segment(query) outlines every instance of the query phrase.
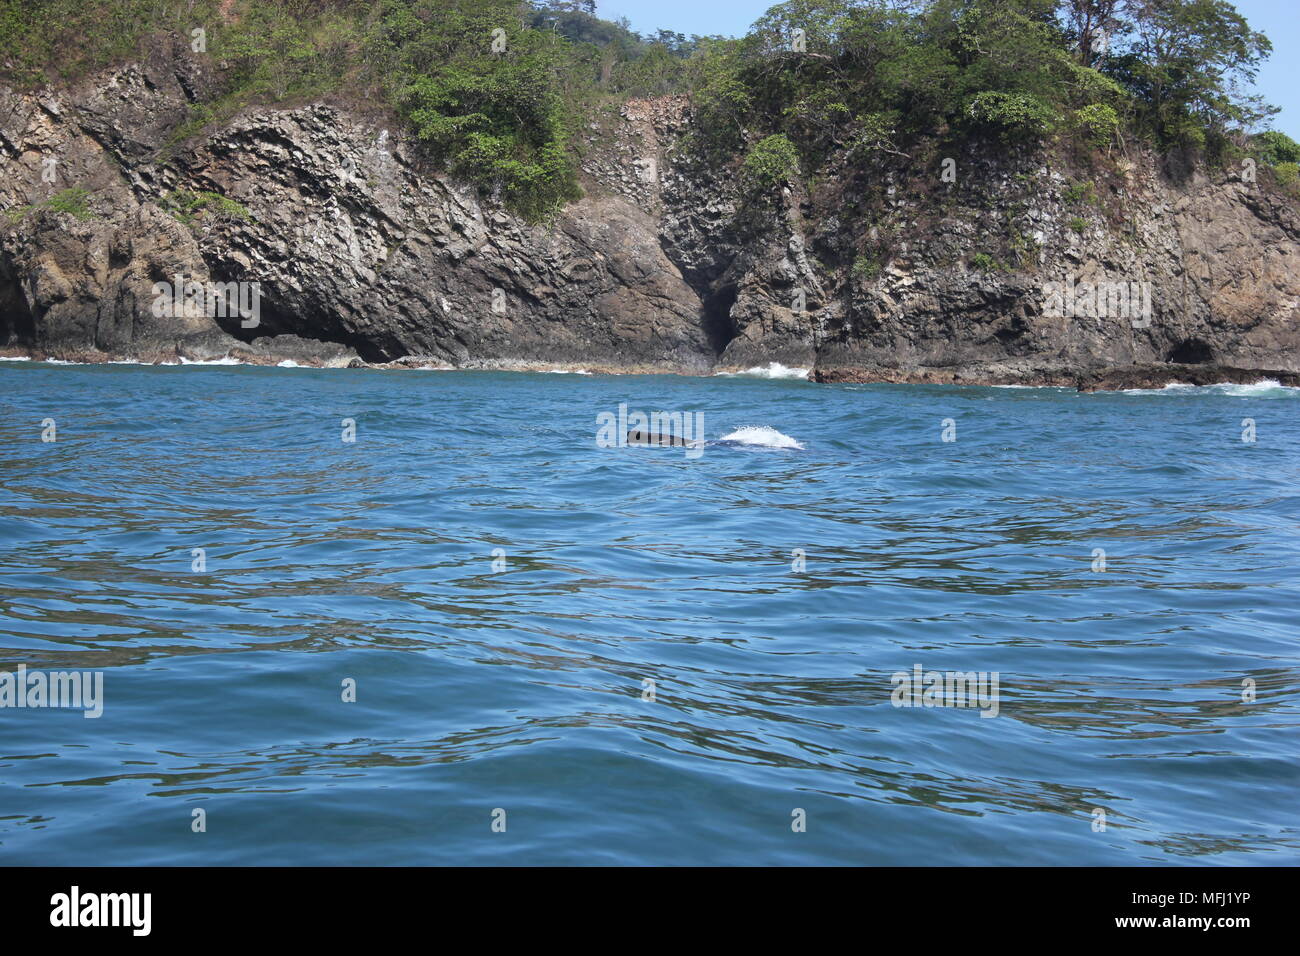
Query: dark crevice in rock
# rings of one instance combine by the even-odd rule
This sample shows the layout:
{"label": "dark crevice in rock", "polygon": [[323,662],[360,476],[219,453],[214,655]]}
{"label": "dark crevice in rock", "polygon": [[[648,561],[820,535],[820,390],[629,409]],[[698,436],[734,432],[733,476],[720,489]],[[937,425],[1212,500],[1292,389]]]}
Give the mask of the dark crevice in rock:
{"label": "dark crevice in rock", "polygon": [[702,299],[702,327],[710,346],[716,355],[721,355],[729,343],[735,338],[737,331],[731,312],[738,296],[738,288],[733,284],[713,291]]}
{"label": "dark crevice in rock", "polygon": [[35,322],[20,284],[12,262],[8,256],[0,253],[0,346],[29,346],[34,344],[36,336]]}
{"label": "dark crevice in rock", "polygon": [[1201,339],[1191,338],[1182,341],[1169,351],[1166,357],[1166,361],[1173,364],[1196,365],[1211,363],[1215,361],[1214,351],[1208,343]]}

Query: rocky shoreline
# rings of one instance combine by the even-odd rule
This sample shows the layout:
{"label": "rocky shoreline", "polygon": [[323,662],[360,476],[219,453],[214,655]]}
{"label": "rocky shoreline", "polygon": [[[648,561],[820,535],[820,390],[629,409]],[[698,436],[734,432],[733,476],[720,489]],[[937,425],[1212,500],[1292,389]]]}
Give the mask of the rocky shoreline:
{"label": "rocky shoreline", "polygon": [[[367,362],[345,348],[302,340],[296,342],[256,340],[249,347],[239,343],[222,352],[179,343],[171,349],[125,354],[78,350],[45,350],[9,347],[0,348],[0,361],[26,360],[67,364],[211,365],[289,366],[298,368],[451,371],[499,371],[596,375],[668,374],[699,377],[755,375],[763,368],[718,367],[708,371],[673,369],[656,366],[488,361],[454,365],[430,356],[406,356],[391,362]],[[1046,372],[1017,372],[1013,370],[850,368],[814,368],[807,371],[806,381],[821,384],[914,384],[919,385],[1052,387],[1073,388],[1081,392],[1157,389],[1172,385],[1207,386],[1225,384],[1249,385],[1272,381],[1284,387],[1300,388],[1300,373],[1286,370],[1241,369],[1215,365],[1154,364],[1093,370]]]}
{"label": "rocky shoreline", "polygon": [[1245,369],[1214,365],[1189,365],[1162,363],[1098,369],[1020,372],[1008,369],[998,370],[901,369],[815,368],[809,376],[812,381],[823,383],[872,383],[982,386],[1068,387],[1083,392],[1153,389],[1175,384],[1202,386],[1225,384],[1254,384],[1272,380],[1285,387],[1300,387],[1300,373],[1287,370]]}
{"label": "rocky shoreline", "polygon": [[[707,375],[779,364],[810,371],[811,381],[1066,386],[1084,391],[1271,380],[1293,385],[1300,374],[1300,213],[1293,202],[1229,171],[1175,170],[1144,154],[1085,170],[1049,153],[977,149],[957,160],[963,175],[935,198],[934,170],[903,162],[869,168],[847,162],[815,184],[792,183],[770,207],[747,204],[735,189],[733,172],[702,163],[686,148],[692,113],[682,96],[630,101],[583,132],[583,198],[559,211],[552,223],[530,224],[426,166],[413,142],[384,122],[326,102],[285,109],[248,107],[226,124],[177,141],[197,93],[220,81],[180,45],[65,88],[26,93],[0,87],[0,354],[67,361],[213,362],[326,367],[509,369]],[[157,308],[159,283],[258,286],[259,321]],[[1119,314],[1081,289],[1141,289]]]}

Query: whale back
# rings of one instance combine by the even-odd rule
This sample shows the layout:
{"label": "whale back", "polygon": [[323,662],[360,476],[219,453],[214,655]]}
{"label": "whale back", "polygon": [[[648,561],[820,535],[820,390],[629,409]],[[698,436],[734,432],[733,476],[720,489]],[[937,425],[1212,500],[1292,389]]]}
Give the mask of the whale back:
{"label": "whale back", "polygon": [[627,431],[626,442],[629,445],[645,446],[688,447],[688,442],[681,437],[651,432],[637,429]]}

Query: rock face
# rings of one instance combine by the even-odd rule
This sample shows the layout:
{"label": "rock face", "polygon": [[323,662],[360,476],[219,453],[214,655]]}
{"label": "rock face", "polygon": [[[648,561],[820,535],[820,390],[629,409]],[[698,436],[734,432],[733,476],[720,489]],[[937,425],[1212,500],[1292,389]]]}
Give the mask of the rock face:
{"label": "rock face", "polygon": [[1035,154],[979,155],[953,157],[953,182],[943,182],[941,161],[841,168],[808,193],[785,195],[759,216],[692,203],[693,188],[679,183],[665,221],[665,237],[705,301],[726,303],[732,336],[720,358],[734,365],[766,360],[811,365],[817,381],[1064,384],[1093,384],[1104,369],[1145,369],[1158,379],[1188,381],[1157,370],[1164,365],[1212,370],[1231,382],[1244,370],[1300,370],[1300,217],[1295,200],[1234,176],[1211,182],[1202,172],[1177,179],[1145,157],[1146,167],[1120,160],[1076,181]]}
{"label": "rock face", "polygon": [[[322,343],[317,360],[337,364],[351,360],[488,366],[585,364],[704,372],[714,355],[699,324],[699,300],[660,246],[655,218],[635,202],[598,186],[547,226],[529,226],[456,184],[423,169],[403,137],[322,104],[291,110],[253,109],[195,143],[173,150],[168,138],[187,118],[190,92],[204,80],[185,59],[160,57],[69,90],[31,97],[0,89],[0,203],[8,214],[0,241],[0,344],[62,357],[215,358],[235,351],[254,360],[303,359],[303,339]],[[157,283],[174,284],[257,283],[257,316],[224,315],[225,309],[156,307]],[[210,203],[191,215],[186,198],[217,193],[233,204]],[[68,211],[70,189],[87,190],[83,210]]]}
{"label": "rock face", "polygon": [[[1059,384],[1087,387],[1300,373],[1300,219],[1295,202],[1263,182],[1159,169],[1145,156],[1088,170],[1038,154],[990,150],[955,157],[947,178],[938,162],[839,161],[811,190],[793,183],[778,196],[744,196],[733,170],[703,162],[689,145],[690,114],[682,98],[634,101],[594,122],[579,144],[585,197],[536,227],[431,170],[394,123],[330,105],[247,109],[220,128],[182,139],[191,104],[216,82],[202,62],[178,47],[63,89],[28,94],[0,89],[0,348],[67,358],[211,359],[229,355],[255,362],[433,364],[462,367],[560,366],[697,373],[775,363],[810,368],[814,379]],[[175,283],[256,285],[255,311],[159,305],[159,290]]]}
{"label": "rock face", "polygon": [[[975,371],[1003,381],[1073,380],[1099,370],[1164,363],[1213,367],[1298,370],[1300,340],[1300,219],[1294,206],[1252,184],[1193,177],[1176,185],[1156,169],[1121,171],[1108,182],[1105,202],[1069,200],[1076,186],[1050,170],[1030,166],[1001,180],[992,169],[971,198],[931,227],[936,238],[927,243],[906,237],[875,281],[856,288],[818,357],[819,374],[852,367],[950,371],[959,376]],[[991,248],[992,267],[971,248]],[[1011,249],[991,238],[1012,235]]]}

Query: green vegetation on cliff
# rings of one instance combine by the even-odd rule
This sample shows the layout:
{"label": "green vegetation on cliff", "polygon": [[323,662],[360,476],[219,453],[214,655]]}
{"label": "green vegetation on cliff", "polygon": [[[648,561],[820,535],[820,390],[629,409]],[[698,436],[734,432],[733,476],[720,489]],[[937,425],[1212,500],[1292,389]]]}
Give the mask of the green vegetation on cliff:
{"label": "green vegetation on cliff", "polygon": [[70,81],[102,66],[146,54],[155,43],[183,43],[209,58],[222,84],[177,132],[177,140],[221,121],[246,104],[299,101],[329,94],[386,104],[400,115],[437,163],[535,221],[579,195],[572,133],[603,105],[633,96],[688,93],[700,117],[695,145],[720,164],[740,163],[741,182],[764,190],[845,150],[858,157],[905,152],[919,137],[1024,142],[1064,137],[1083,150],[1105,150],[1137,139],[1159,150],[1182,149],[1218,164],[1249,152],[1293,182],[1300,147],[1280,132],[1247,135],[1271,114],[1270,107],[1234,92],[1251,77],[1271,47],[1226,0],[919,0],[910,4],[872,0],[793,0],[773,7],[740,39],[686,37],[666,31],[648,37],[595,17],[592,0],[141,0],[0,0],[0,79],[20,87]]}

